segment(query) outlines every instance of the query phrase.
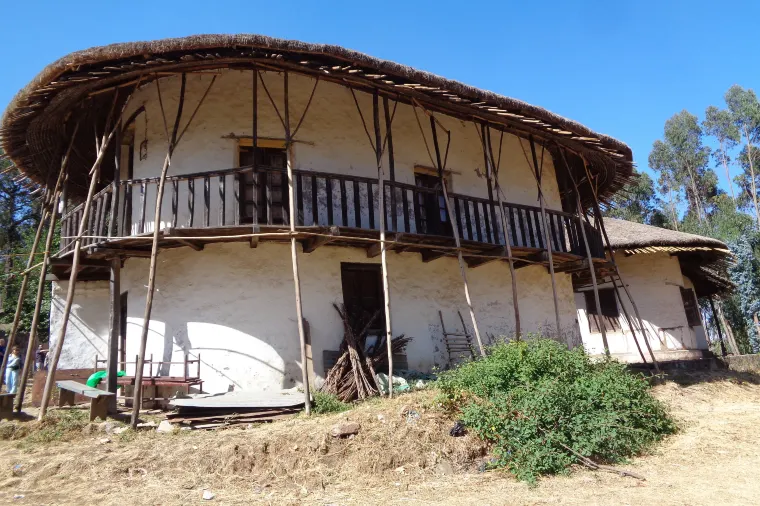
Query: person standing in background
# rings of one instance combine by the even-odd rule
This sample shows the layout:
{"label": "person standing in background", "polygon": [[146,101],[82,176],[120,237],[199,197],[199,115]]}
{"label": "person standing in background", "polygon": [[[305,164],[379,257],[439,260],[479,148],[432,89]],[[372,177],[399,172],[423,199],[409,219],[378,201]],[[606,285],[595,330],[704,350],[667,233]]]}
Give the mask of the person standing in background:
{"label": "person standing in background", "polygon": [[16,393],[19,371],[21,368],[21,361],[20,350],[18,346],[14,346],[12,349],[7,362],[6,381],[7,392],[12,394]]}
{"label": "person standing in background", "polygon": [[5,339],[0,338],[0,363],[1,363],[4,357],[6,350],[6,343]]}
{"label": "person standing in background", "polygon": [[45,358],[46,352],[43,348],[41,344],[39,344],[37,349],[35,353],[35,357],[34,368],[35,372],[42,370],[44,366],[45,362]]}

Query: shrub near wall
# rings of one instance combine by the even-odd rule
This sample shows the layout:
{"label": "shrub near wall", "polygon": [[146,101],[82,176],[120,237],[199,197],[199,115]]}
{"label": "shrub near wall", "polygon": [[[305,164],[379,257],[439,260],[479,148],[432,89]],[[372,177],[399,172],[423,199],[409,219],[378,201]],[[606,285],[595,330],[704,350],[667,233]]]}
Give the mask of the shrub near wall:
{"label": "shrub near wall", "polygon": [[579,459],[573,451],[598,463],[615,463],[637,454],[677,429],[662,404],[650,394],[648,382],[641,376],[627,372],[624,365],[613,361],[593,362],[581,347],[570,350],[564,345],[551,340],[538,338],[525,341],[515,341],[494,346],[486,358],[465,364],[440,376],[438,383],[450,408],[457,411],[463,422],[483,439],[493,444],[495,459],[491,461],[495,467],[507,468],[519,479],[533,483],[539,475],[564,472]]}

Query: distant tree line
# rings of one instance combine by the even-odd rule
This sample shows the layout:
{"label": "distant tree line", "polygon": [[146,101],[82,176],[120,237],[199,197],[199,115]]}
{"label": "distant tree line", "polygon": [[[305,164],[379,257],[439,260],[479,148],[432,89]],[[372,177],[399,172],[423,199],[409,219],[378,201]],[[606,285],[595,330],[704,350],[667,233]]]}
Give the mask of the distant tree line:
{"label": "distant tree line", "polygon": [[[12,323],[16,309],[22,274],[25,269],[35,233],[41,217],[40,192],[36,195],[32,194],[36,187],[30,184],[3,156],[0,149],[0,275],[3,279],[0,283],[0,323]],[[31,272],[31,280],[24,301],[19,331],[26,332],[30,329],[36,294],[36,280],[39,274],[39,267]],[[41,339],[46,340],[49,321],[50,293],[48,289],[44,297],[39,332]]]}
{"label": "distant tree line", "polygon": [[[760,352],[760,222],[760,206],[758,199],[760,160],[760,101],[753,90],[734,85],[725,94],[721,106],[709,106],[701,119],[685,109],[666,120],[662,138],[654,142],[647,163],[657,177],[655,182],[647,173],[637,173],[633,181],[614,198],[606,215],[715,238],[725,242],[735,255],[736,261],[727,274],[737,287],[734,293],[724,296],[718,302],[742,352]],[[724,179],[728,192],[718,187],[719,178]],[[704,311],[709,323],[714,325],[712,312]],[[732,169],[739,167],[738,175],[731,177]],[[705,142],[715,146],[712,150]]]}

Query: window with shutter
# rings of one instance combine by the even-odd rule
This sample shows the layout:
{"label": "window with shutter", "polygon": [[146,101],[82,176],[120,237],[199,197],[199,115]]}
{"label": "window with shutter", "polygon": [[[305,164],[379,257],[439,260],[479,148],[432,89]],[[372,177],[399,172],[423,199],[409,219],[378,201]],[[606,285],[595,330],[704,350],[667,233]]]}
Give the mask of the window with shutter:
{"label": "window with shutter", "polygon": [[601,315],[597,314],[595,296],[593,290],[584,292],[586,307],[586,312],[588,317],[590,330],[591,333],[601,333],[601,323],[603,319],[606,331],[622,330],[619,319],[620,314],[613,288],[598,289]]}
{"label": "window with shutter", "polygon": [[689,288],[680,288],[683,303],[689,327],[690,326],[698,326],[702,325],[701,319],[694,290]]}

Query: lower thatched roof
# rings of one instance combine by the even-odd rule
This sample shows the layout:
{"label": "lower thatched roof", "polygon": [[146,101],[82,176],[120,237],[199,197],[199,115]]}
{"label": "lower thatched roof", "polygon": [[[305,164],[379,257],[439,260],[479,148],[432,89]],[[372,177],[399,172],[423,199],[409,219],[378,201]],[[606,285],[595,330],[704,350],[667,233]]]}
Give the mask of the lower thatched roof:
{"label": "lower thatched roof", "polygon": [[700,248],[723,250],[728,251],[727,245],[721,241],[716,239],[628,221],[612,218],[605,218],[604,222],[606,230],[609,236],[610,244],[614,249],[625,250],[636,250],[650,248],[660,248],[664,251],[669,247],[676,251],[680,248],[693,250]]}
{"label": "lower thatched roof", "polygon": [[682,271],[693,283],[698,297],[722,293],[732,289],[733,285],[728,276],[727,270],[732,261],[732,255],[726,244],[716,239],[613,218],[605,218],[604,222],[611,246],[616,250],[629,255],[666,252],[678,257]]}

